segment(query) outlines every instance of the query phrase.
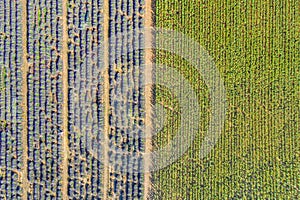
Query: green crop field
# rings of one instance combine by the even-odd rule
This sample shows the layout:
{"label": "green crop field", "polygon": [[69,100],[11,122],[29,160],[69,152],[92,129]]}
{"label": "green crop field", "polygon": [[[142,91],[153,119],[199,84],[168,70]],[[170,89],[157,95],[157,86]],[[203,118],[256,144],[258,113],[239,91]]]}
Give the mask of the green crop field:
{"label": "green crop field", "polygon": [[[152,174],[154,199],[300,199],[300,139],[299,135],[300,85],[300,65],[299,44],[300,2],[296,0],[270,1],[199,0],[156,0],[155,7],[156,16],[155,20],[156,26],[179,31],[191,37],[206,49],[214,60],[216,65],[225,84],[227,104],[226,121],[222,134],[213,150],[203,159],[199,159],[199,151],[207,126],[210,114],[209,94],[201,76],[190,63],[178,56],[168,52],[156,50],[156,63],[172,66],[181,72],[190,83],[197,94],[201,110],[200,130],[193,144],[185,154],[173,164]],[[177,100],[172,97],[172,93],[165,88],[156,86],[156,101],[163,105],[165,112],[164,127],[154,139],[154,148],[159,148],[172,139],[174,131],[178,128],[180,118],[177,113],[180,109]]]}

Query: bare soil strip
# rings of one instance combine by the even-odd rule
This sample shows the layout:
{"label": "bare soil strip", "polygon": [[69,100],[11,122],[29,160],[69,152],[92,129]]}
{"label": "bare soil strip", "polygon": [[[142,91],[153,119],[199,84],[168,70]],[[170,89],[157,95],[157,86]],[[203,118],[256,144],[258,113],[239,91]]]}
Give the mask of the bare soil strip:
{"label": "bare soil strip", "polygon": [[62,111],[63,123],[63,151],[62,172],[62,195],[65,200],[69,199],[68,196],[68,161],[69,151],[68,130],[68,36],[67,15],[67,8],[68,0],[63,0],[62,3],[62,10],[63,14],[62,19],[63,30],[62,49],[62,53],[63,69],[62,73],[63,91],[63,107]]}
{"label": "bare soil strip", "polygon": [[109,101],[109,87],[110,89],[109,80],[109,0],[104,0],[103,9],[103,13],[104,21],[103,25],[104,35],[104,44],[103,48],[104,56],[103,54],[104,64],[104,75],[103,73],[104,79],[104,92],[103,96],[104,102],[104,136],[103,157],[103,163],[104,165],[103,170],[104,168],[103,175],[103,192],[102,192],[104,200],[108,198],[107,192],[109,184],[109,167],[108,160],[109,162],[108,152],[109,148],[108,146],[109,124],[109,110],[110,106]]}
{"label": "bare soil strip", "polygon": [[22,93],[23,97],[22,98],[23,120],[22,142],[23,156],[22,178],[22,182],[23,200],[27,200],[27,194],[29,190],[29,185],[27,176],[28,164],[27,165],[28,157],[28,144],[27,140],[28,134],[27,120],[28,122],[27,109],[27,90],[28,92],[27,83],[28,64],[27,57],[27,0],[21,0],[22,18],[22,49],[23,53],[22,80]]}
{"label": "bare soil strip", "polygon": [[[152,149],[152,137],[151,137],[153,129],[152,120],[152,103],[153,95],[152,91],[153,87],[152,88],[153,78],[153,53],[152,49],[146,48],[145,51],[145,80],[147,84],[145,84],[145,112],[146,110],[145,125],[146,129],[145,130],[145,153],[150,153]],[[146,27],[145,35],[146,47],[152,46],[153,34],[149,31],[151,26],[153,28],[153,12],[152,8],[153,0],[146,0],[145,3],[145,29]],[[144,185],[144,199],[148,199],[150,194],[151,188],[151,174],[149,171],[151,164],[151,157],[145,157],[145,162]]]}

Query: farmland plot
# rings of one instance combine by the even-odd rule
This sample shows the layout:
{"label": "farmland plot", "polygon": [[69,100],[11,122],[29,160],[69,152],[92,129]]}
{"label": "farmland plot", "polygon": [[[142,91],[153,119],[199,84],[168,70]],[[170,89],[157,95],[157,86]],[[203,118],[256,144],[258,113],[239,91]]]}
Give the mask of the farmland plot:
{"label": "farmland plot", "polygon": [[[199,151],[205,135],[210,113],[210,99],[205,85],[201,76],[189,62],[179,56],[163,51],[157,51],[156,58],[157,63],[172,66],[183,74],[193,87],[198,96],[203,117],[198,135],[189,150],[177,161],[164,169],[153,173],[153,183],[154,199],[299,199],[299,157],[299,79],[300,75],[299,68],[300,64],[299,49],[299,1],[218,1],[190,0],[182,1],[156,0],[156,26],[179,31],[191,38],[204,47],[214,59],[216,65],[225,83],[228,107],[225,127],[219,141],[209,155],[203,159],[199,159],[200,155]],[[159,87],[156,90],[156,101],[165,104],[166,121],[163,129],[153,141],[159,147],[163,146],[172,138],[180,120],[177,113],[180,107],[169,91]],[[164,41],[158,41],[158,45]]]}
{"label": "farmland plot", "polygon": [[[144,1],[140,0],[129,1],[59,0],[32,0],[8,1],[0,1],[1,29],[0,52],[1,112],[0,169],[1,199],[18,199],[22,197],[28,199],[70,199],[117,198],[131,199],[143,197],[143,176],[144,160],[138,154],[144,152],[144,127],[145,109],[144,86],[144,54],[143,47]],[[103,44],[106,39],[109,45]]]}
{"label": "farmland plot", "polygon": [[[300,65],[299,44],[300,1],[294,0],[271,1],[195,0],[155,0],[155,26],[181,32],[204,47],[213,59],[226,87],[227,119],[221,137],[206,157],[201,158],[200,151],[212,113],[209,89],[202,76],[189,61],[173,53],[158,49],[164,42],[156,39],[155,64],[171,66],[181,74],[195,92],[200,112],[200,120],[188,115],[200,128],[192,144],[182,157],[164,168],[146,175],[147,164],[143,155],[149,150],[146,136],[148,116],[147,108],[153,109],[145,88],[146,76],[157,76],[157,82],[161,81],[163,73],[158,67],[156,73],[146,74],[148,52],[144,49],[146,38],[144,31],[146,25],[150,24],[146,9],[151,3],[147,0],[0,0],[0,199],[142,199],[146,197],[153,199],[300,199],[299,157],[299,118]],[[153,128],[155,134],[150,142],[154,151],[168,145],[181,126],[183,106],[169,88],[157,84],[153,94],[154,102],[163,109],[155,111],[159,122]],[[173,37],[173,48],[183,48]],[[192,101],[185,101],[185,105],[193,106]],[[168,81],[176,77],[169,74]]]}

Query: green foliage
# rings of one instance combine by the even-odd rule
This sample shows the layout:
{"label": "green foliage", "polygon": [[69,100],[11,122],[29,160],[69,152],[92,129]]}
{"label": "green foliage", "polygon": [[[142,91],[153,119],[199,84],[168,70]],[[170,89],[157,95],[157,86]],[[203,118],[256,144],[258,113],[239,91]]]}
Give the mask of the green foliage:
{"label": "green foliage", "polygon": [[[300,108],[299,91],[300,76],[299,69],[300,64],[299,47],[299,1],[232,1],[176,0],[172,1],[164,0],[157,0],[156,5],[156,26],[181,31],[201,44],[212,56],[225,82],[228,106],[226,124],[222,135],[212,152],[201,161],[198,157],[209,114],[209,104],[207,90],[201,80],[201,76],[197,75],[191,66],[180,58],[164,52],[158,52],[156,59],[157,63],[173,66],[184,74],[190,81],[199,97],[204,119],[202,127],[193,145],[185,155],[172,165],[153,174],[155,199],[298,199],[300,195],[300,166],[296,163],[300,163],[299,112]],[[167,121],[163,131],[154,139],[157,146],[166,144],[169,140],[168,135],[174,128],[171,121]],[[158,88],[157,92],[158,101],[165,102],[166,107],[174,105],[174,100],[170,100],[170,95]],[[168,120],[176,120],[176,113],[166,112]]]}

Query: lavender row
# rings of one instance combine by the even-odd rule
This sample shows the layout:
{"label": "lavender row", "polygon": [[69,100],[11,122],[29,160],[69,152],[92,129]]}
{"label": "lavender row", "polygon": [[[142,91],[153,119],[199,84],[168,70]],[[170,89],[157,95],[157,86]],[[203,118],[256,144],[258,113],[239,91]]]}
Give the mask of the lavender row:
{"label": "lavender row", "polygon": [[69,41],[68,46],[69,52],[68,56],[69,66],[69,126],[69,147],[70,151],[69,168],[69,184],[68,186],[69,198],[74,199],[98,199],[101,195],[103,165],[101,161],[103,150],[102,152],[103,122],[104,117],[103,106],[103,75],[101,70],[103,67],[103,15],[102,13],[103,5],[102,1],[91,0],[85,1],[69,1],[68,14],[68,27]]}
{"label": "lavender row", "polygon": [[[111,0],[110,3],[110,64],[109,68],[110,84],[110,105],[111,111],[109,123],[111,128],[109,137],[110,157],[110,163],[111,167],[109,180],[110,178],[109,196],[112,198],[133,199],[137,198],[139,199],[143,197],[143,160],[137,156],[144,151],[144,119],[145,115],[144,88],[144,75],[143,24],[143,11],[144,1],[130,0],[125,1],[117,0]],[[127,153],[118,154],[117,151]]]}
{"label": "lavender row", "polygon": [[52,1],[48,0],[29,0],[27,3],[27,28],[28,32],[27,39],[27,44],[29,71],[27,76],[28,88],[28,178],[30,185],[30,190],[28,194],[28,199],[37,199],[62,198],[61,186],[62,187],[61,181],[62,145],[62,104],[63,100],[62,81],[62,60],[61,56],[62,42],[62,18],[61,0]]}
{"label": "lavender row", "polygon": [[22,45],[21,32],[19,24],[21,23],[21,9],[19,1],[11,1],[5,0],[0,2],[1,30],[0,48],[1,76],[1,109],[0,114],[1,119],[0,136],[1,134],[0,146],[0,199],[20,199],[22,194],[22,190],[20,181],[22,165],[22,109],[21,105],[22,99],[22,90],[21,92],[22,84]]}
{"label": "lavender row", "polygon": [[1,64],[1,74],[2,78],[1,87],[1,109],[0,113],[1,121],[0,133],[1,137],[0,144],[0,165],[1,169],[0,182],[1,186],[0,191],[0,198],[7,199],[20,199],[22,192],[20,178],[22,163],[22,110],[21,106],[22,98],[22,93],[21,89],[22,85],[22,73],[21,71],[22,65],[21,61],[22,57],[22,48],[21,31],[19,26],[17,26],[21,21],[21,10],[19,2],[9,1],[4,1],[0,2],[1,21],[2,19],[1,28],[1,52],[0,56]]}

